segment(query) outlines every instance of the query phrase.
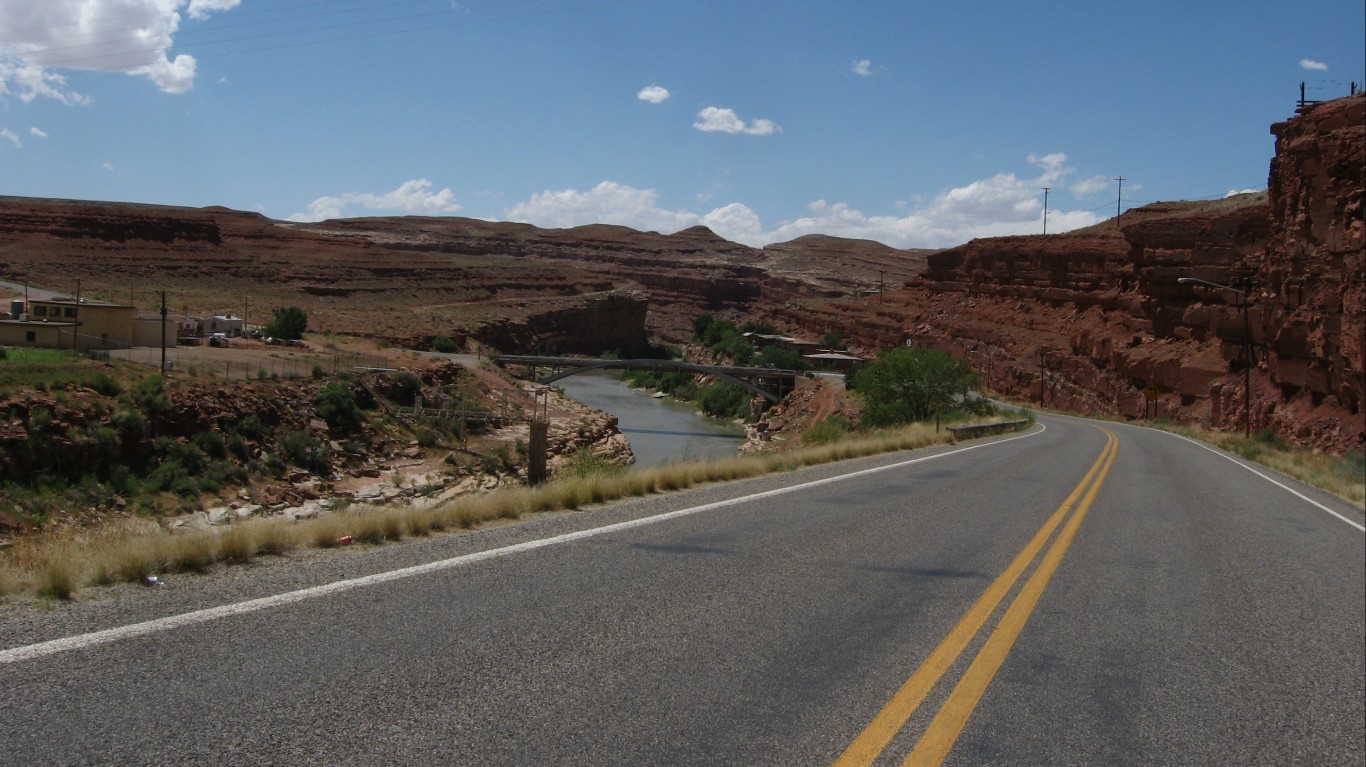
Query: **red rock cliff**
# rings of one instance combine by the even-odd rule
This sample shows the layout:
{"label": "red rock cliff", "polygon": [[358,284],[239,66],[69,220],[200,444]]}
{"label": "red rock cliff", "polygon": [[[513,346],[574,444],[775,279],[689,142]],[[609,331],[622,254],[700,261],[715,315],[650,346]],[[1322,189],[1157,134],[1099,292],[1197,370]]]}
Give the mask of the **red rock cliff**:
{"label": "red rock cliff", "polygon": [[[1363,174],[1366,169],[1366,95],[1311,106],[1295,117],[1271,128],[1277,139],[1267,193],[1205,203],[1160,203],[1125,212],[1119,220],[1061,235],[982,239],[930,256],[925,276],[910,289],[875,300],[834,302],[823,308],[791,304],[775,311],[781,320],[814,332],[837,326],[851,342],[870,350],[908,342],[947,349],[969,360],[993,390],[1076,410],[1138,417],[1153,413],[1142,392],[1151,385],[1161,391],[1156,415],[1232,429],[1245,427],[1243,373],[1252,341],[1251,429],[1270,428],[1292,441],[1338,451],[1361,446],[1366,439],[1362,413],[1364,314]],[[1238,293],[1176,282],[1182,276],[1244,289],[1250,297],[1246,332]]]}

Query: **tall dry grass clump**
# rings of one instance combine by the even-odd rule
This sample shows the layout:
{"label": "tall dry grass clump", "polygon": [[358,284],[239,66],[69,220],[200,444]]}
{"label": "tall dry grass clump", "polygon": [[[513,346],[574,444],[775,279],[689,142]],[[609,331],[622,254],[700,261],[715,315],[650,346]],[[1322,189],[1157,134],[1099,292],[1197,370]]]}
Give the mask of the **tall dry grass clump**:
{"label": "tall dry grass clump", "polygon": [[24,580],[23,575],[19,569],[7,561],[0,560],[0,598],[19,593],[24,587]]}
{"label": "tall dry grass clump", "polygon": [[65,540],[48,546],[39,551],[34,561],[33,576],[33,586],[40,597],[65,600],[70,598],[83,583],[82,561],[77,548],[71,541]]}
{"label": "tall dry grass clump", "polygon": [[152,533],[135,533],[128,531],[115,531],[101,537],[98,542],[92,541],[88,547],[92,555],[90,559],[94,573],[94,582],[103,584],[119,582],[140,583],[161,570],[163,559],[163,540],[166,534],[159,531]]}

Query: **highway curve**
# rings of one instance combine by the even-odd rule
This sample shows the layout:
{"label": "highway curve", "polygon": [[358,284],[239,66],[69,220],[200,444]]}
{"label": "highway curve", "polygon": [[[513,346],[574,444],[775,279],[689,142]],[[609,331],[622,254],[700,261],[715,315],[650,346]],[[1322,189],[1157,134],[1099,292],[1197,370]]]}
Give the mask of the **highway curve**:
{"label": "highway curve", "polygon": [[368,551],[309,553],[153,589],[117,588],[46,610],[0,604],[0,764],[27,765],[902,765],[1361,765],[1366,758],[1366,548],[1360,509],[1180,437],[1129,426],[1045,415],[1032,432],[946,448],[870,458]]}

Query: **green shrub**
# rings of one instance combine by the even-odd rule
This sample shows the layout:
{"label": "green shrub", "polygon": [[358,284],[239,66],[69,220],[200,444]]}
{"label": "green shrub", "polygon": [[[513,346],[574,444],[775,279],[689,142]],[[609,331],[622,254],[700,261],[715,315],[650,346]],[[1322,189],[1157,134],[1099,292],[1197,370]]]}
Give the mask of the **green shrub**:
{"label": "green shrub", "polygon": [[119,382],[107,373],[101,372],[97,372],[88,379],[86,384],[88,387],[103,395],[111,397],[115,397],[122,393],[123,389]]}
{"label": "green shrub", "polygon": [[415,373],[403,371],[396,374],[393,379],[392,398],[401,405],[410,406],[414,405],[421,391],[422,381]]}
{"label": "green shrub", "polygon": [[119,433],[124,443],[129,444],[137,442],[147,434],[147,425],[142,415],[136,410],[129,408],[124,408],[117,411],[112,419],[115,428]]}
{"label": "green shrub", "polygon": [[198,474],[204,466],[204,455],[195,444],[180,442],[172,438],[163,436],[156,439],[153,443],[153,451],[163,462],[168,461],[179,463],[191,474]]}
{"label": "green shrub", "polygon": [[192,440],[199,450],[211,458],[220,459],[226,458],[227,454],[226,439],[220,431],[205,431],[195,434]]}
{"label": "green shrub", "polygon": [[861,420],[869,426],[882,427],[934,419],[937,413],[949,412],[960,406],[978,380],[966,363],[942,351],[911,348],[901,348],[883,352],[859,369],[850,379],[851,388],[860,393],[868,403]]}
{"label": "green shrub", "polygon": [[358,430],[363,422],[362,414],[349,384],[343,381],[334,381],[323,387],[314,401],[315,412],[332,427],[348,432]]}
{"label": "green shrub", "polygon": [[171,491],[178,487],[183,488],[189,483],[193,483],[193,479],[184,466],[173,458],[160,463],[144,480],[144,488],[150,492],[156,492]]}
{"label": "green shrub", "polygon": [[698,402],[703,412],[711,416],[721,418],[736,418],[747,419],[750,414],[750,396],[744,389],[728,382],[721,382],[703,389]]}
{"label": "green shrub", "polygon": [[437,352],[442,353],[456,353],[461,349],[456,341],[446,336],[437,336],[432,343],[432,349]]}
{"label": "green shrub", "polygon": [[248,446],[244,438],[239,434],[231,434],[226,441],[226,446],[228,453],[242,461],[246,462],[250,458]]}
{"label": "green shrub", "polygon": [[274,310],[274,316],[265,328],[266,336],[290,340],[301,339],[307,328],[308,318],[306,311],[297,307],[282,307]]}
{"label": "green shrub", "polygon": [[296,431],[287,431],[278,437],[281,450],[287,460],[295,465],[321,475],[330,474],[330,449],[306,429]]}
{"label": "green shrub", "polygon": [[262,439],[266,435],[267,430],[259,415],[254,412],[248,414],[240,419],[236,424],[234,428],[237,434],[247,439],[258,440]]}
{"label": "green shrub", "polygon": [[136,384],[131,393],[131,402],[154,424],[170,415],[173,409],[168,397],[165,392],[165,379],[158,375],[154,375],[146,378]]}
{"label": "green shrub", "polygon": [[839,414],[835,414],[811,426],[802,436],[803,443],[809,445],[817,445],[826,444],[838,441],[848,436],[851,430],[851,425],[845,417]]}

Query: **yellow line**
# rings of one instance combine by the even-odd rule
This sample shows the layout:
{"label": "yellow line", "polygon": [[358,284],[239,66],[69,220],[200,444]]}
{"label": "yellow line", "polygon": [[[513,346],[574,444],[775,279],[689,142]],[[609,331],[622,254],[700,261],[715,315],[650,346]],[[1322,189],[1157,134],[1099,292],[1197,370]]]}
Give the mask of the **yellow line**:
{"label": "yellow line", "polygon": [[1083,479],[1038,531],[1005,571],[987,588],[959,622],[836,761],[832,767],[866,767],[872,764],[915,712],[931,690],[962,653],[1033,560],[1100,470],[1117,441],[1114,435],[1107,431],[1106,447]]}
{"label": "yellow line", "polygon": [[923,767],[940,765],[955,743],[973,712],[1019,636],[1060,563],[1107,476],[1117,452],[1117,448],[1109,452],[1104,468],[1091,486],[1083,501],[1010,606],[970,666],[905,761],[902,767]]}

